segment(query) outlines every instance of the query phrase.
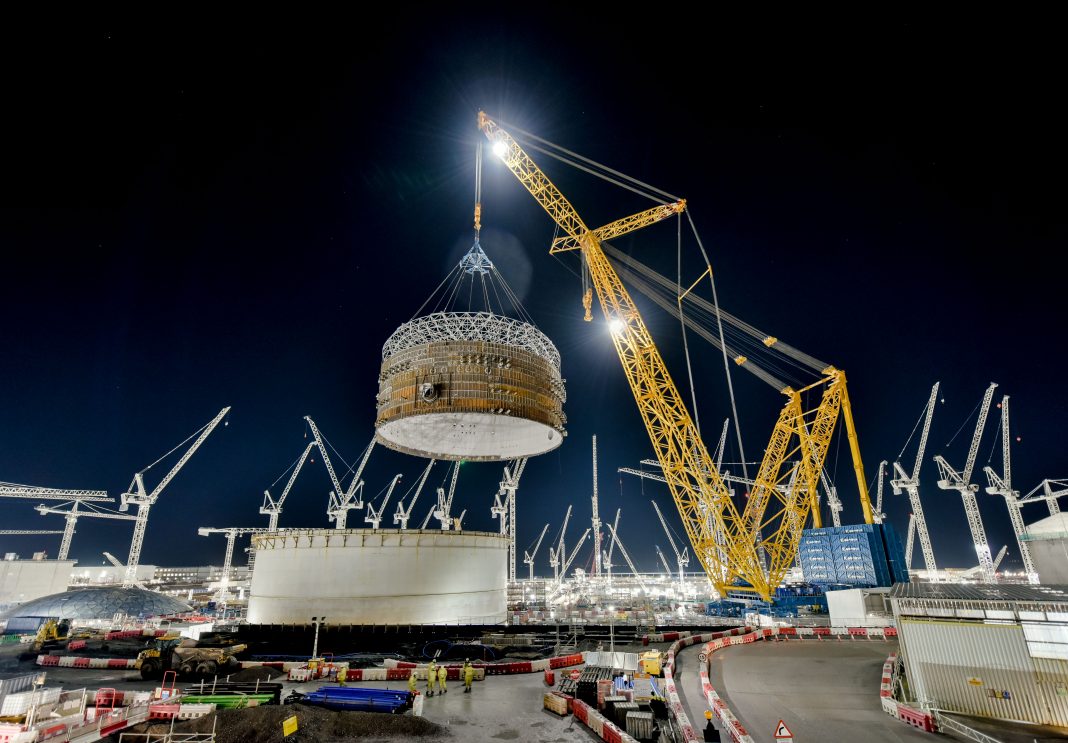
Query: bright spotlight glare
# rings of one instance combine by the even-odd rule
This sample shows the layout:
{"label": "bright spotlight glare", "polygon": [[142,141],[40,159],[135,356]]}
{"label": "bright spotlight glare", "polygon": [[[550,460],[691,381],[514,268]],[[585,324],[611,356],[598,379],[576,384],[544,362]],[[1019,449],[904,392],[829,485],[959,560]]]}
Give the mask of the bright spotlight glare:
{"label": "bright spotlight glare", "polygon": [[613,333],[618,333],[622,331],[624,327],[624,323],[621,319],[617,318],[613,318],[608,323],[610,331]]}
{"label": "bright spotlight glare", "polygon": [[505,142],[500,139],[493,144],[492,149],[493,153],[498,157],[503,159],[507,152],[508,148]]}

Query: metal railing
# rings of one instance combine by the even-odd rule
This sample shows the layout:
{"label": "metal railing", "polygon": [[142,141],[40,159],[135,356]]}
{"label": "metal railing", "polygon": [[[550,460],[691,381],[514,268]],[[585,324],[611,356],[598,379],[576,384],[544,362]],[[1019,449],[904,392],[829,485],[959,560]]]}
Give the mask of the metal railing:
{"label": "metal railing", "polygon": [[968,726],[956,719],[945,714],[940,710],[931,709],[931,712],[936,719],[939,731],[944,732],[951,731],[963,736],[978,743],[1005,743],[1000,739],[993,737]]}

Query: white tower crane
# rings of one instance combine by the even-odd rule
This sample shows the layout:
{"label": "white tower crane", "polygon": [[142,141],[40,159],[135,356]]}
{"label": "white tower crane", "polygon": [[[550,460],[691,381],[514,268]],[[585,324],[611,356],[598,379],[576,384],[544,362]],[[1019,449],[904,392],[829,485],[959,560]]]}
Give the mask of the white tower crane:
{"label": "white tower crane", "polygon": [[594,574],[600,578],[602,570],[601,537],[601,522],[599,516],[598,491],[597,448],[597,436],[592,435],[592,470],[593,474],[592,505],[592,527],[594,543]]}
{"label": "white tower crane", "polygon": [[273,499],[268,489],[264,491],[264,501],[259,510],[260,514],[269,515],[269,523],[268,530],[273,531],[277,530],[279,518],[284,502],[293,486],[298,475],[312,449],[318,444],[314,440],[308,443],[304,451],[295,463],[290,476],[278,500]]}
{"label": "white tower crane", "polygon": [[504,467],[503,478],[499,484],[499,488],[495,496],[495,502],[491,509],[492,517],[500,519],[500,534],[508,538],[509,555],[508,559],[509,575],[509,582],[515,582],[517,554],[516,537],[516,492],[527,462],[527,458],[521,458],[512,461]]}
{"label": "white tower crane", "polygon": [[66,522],[57,559],[62,560],[67,560],[78,517],[86,517],[132,521],[136,521],[138,517],[131,515],[118,513],[102,507],[95,507],[89,506],[90,510],[79,510],[80,500],[73,500],[70,505],[64,504],[54,507],[39,505],[34,508],[42,515],[64,515]]}
{"label": "white tower crane", "polygon": [[570,504],[567,509],[561,530],[558,546],[555,551],[550,545],[549,550],[549,561],[554,570],[554,581],[559,583],[562,577],[560,569],[566,557],[565,546],[565,539],[566,531],[573,507]]}
{"label": "white tower crane", "polygon": [[[914,514],[910,514],[909,517],[905,550],[905,569],[911,571],[912,559],[916,530],[916,519]],[[932,580],[934,576],[930,576]]]}
{"label": "white tower crane", "polygon": [[125,567],[121,561],[120,561],[113,555],[109,552],[105,551],[102,553],[107,560],[115,567]]}
{"label": "white tower crane", "polygon": [[0,535],[6,536],[25,535],[55,535],[62,534],[63,530],[45,530],[23,529],[0,529]]}
{"label": "white tower crane", "polygon": [[311,430],[334,488],[329,497],[329,503],[327,511],[328,519],[335,522],[335,529],[345,529],[347,525],[347,517],[348,511],[354,509],[358,510],[363,508],[362,497],[357,501],[357,495],[362,493],[364,483],[361,476],[376,442],[373,437],[365,452],[353,476],[348,491],[342,488],[334,469],[322,436],[318,428],[309,415],[304,417]]}
{"label": "white tower crane", "polygon": [[[688,547],[684,548],[683,552],[680,553],[668,527],[660,509],[655,501],[651,501],[670,544],[675,556],[678,568],[678,583],[680,595],[684,589],[684,568],[688,566],[689,560]],[[669,576],[671,572],[669,569]]]}
{"label": "white tower crane", "polygon": [[143,476],[154,464],[135,474],[128,491],[121,495],[120,510],[126,511],[132,503],[138,508],[123,584],[124,588],[136,585],[136,573],[139,562],[140,554],[147,526],[147,520],[151,506],[155,504],[160,494],[227,414],[231,408],[227,406],[205,425],[191,446],[151,492],[148,492],[144,484]]}
{"label": "white tower crane", "polygon": [[937,484],[942,490],[956,489],[962,498],[970,530],[982,573],[982,582],[995,583],[996,579],[992,557],[975,494],[979,486],[970,482],[992,398],[997,384],[991,383],[984,396],[980,409],[979,416],[963,472],[956,472],[940,454],[933,457],[939,469],[940,477]]}
{"label": "white tower crane", "polygon": [[635,566],[618,535],[616,528],[613,525],[608,528],[611,530],[613,541],[618,545],[619,549],[632,573],[644,592],[648,594],[648,588]]}
{"label": "white tower crane", "polygon": [[398,501],[396,513],[394,515],[394,523],[399,524],[399,528],[403,530],[408,528],[407,525],[413,509],[418,499],[431,471],[437,460],[431,459],[420,478],[414,489],[414,493],[406,509],[403,503],[403,497]]}
{"label": "white tower crane", "polygon": [[825,469],[820,469],[820,478],[825,491],[829,510],[831,514],[833,527],[841,527],[841,513],[843,509],[843,505],[838,496],[836,487],[831,484],[826,475]]}
{"label": "white tower crane", "polygon": [[879,463],[878,469],[877,492],[875,509],[873,512],[873,519],[874,523],[882,523],[886,516],[882,509],[883,505],[884,482],[888,461],[884,460]]}
{"label": "white tower crane", "polygon": [[222,570],[222,575],[216,592],[213,597],[218,607],[225,607],[229,600],[229,588],[232,576],[232,562],[236,538],[243,535],[261,533],[274,530],[250,527],[246,528],[236,527],[221,528],[207,527],[199,527],[197,535],[206,536],[217,533],[227,534],[227,543]]}
{"label": "white tower crane", "polygon": [[1004,395],[1001,404],[1001,430],[1003,462],[1004,471],[1003,477],[999,477],[990,465],[983,468],[988,480],[987,494],[1003,495],[1029,583],[1038,585],[1039,577],[1034,562],[1030,554],[1028,542],[1022,538],[1025,532],[1025,527],[1019,501],[1020,492],[1012,489],[1011,478],[1009,395]]}
{"label": "white tower crane", "polygon": [[371,524],[372,529],[376,530],[380,528],[380,522],[393,492],[397,484],[402,478],[402,474],[398,473],[392,480],[386,492],[382,502],[377,511],[371,502],[367,502],[367,512],[365,516],[365,522]]}
{"label": "white tower crane", "polygon": [[1059,514],[1061,510],[1058,501],[1059,497],[1068,495],[1068,480],[1056,480],[1047,478],[1021,499],[1020,504],[1024,505],[1045,500],[1051,516]]}
{"label": "white tower crane", "polygon": [[441,487],[437,488],[437,504],[433,511],[433,515],[440,520],[440,527],[443,531],[448,530],[454,525],[451,516],[451,509],[457,483],[459,470],[461,463],[457,460],[453,464],[448,491]]}
{"label": "white tower crane", "polygon": [[658,556],[661,562],[665,569],[665,576],[670,580],[672,576],[672,570],[670,566],[658,544],[654,544],[655,549]]}
{"label": "white tower crane", "polygon": [[621,512],[621,509],[617,508],[617,512],[615,516],[613,527],[613,537],[609,541],[609,546],[608,550],[604,552],[602,563],[605,570],[608,585],[611,585],[612,579],[612,556],[616,541],[614,535],[614,531],[618,528],[618,524]]}
{"label": "white tower crane", "polygon": [[587,528],[574,546],[571,552],[564,561],[561,570],[561,580],[565,579],[567,573],[576,557],[586,538],[590,535],[591,529]]}
{"label": "white tower crane", "polygon": [[524,562],[529,566],[529,580],[534,581],[534,560],[550,524],[546,523],[532,551],[528,552],[524,551]]}
{"label": "white tower crane", "polygon": [[0,482],[0,497],[24,499],[45,500],[77,500],[85,502],[114,502],[113,498],[109,497],[106,491],[77,489],[63,489],[40,487],[11,483]]}
{"label": "white tower crane", "polygon": [[[936,382],[932,387],[925,413],[924,423],[917,451],[917,455],[911,476],[904,470],[899,460],[894,462],[893,467],[897,477],[891,477],[891,484],[894,494],[900,495],[903,490],[908,493],[914,521],[914,528],[919,537],[926,570],[932,576],[936,574],[937,567],[920,497],[919,486],[919,474],[929,435],[940,383]],[[906,556],[909,565],[911,562],[911,551]]]}

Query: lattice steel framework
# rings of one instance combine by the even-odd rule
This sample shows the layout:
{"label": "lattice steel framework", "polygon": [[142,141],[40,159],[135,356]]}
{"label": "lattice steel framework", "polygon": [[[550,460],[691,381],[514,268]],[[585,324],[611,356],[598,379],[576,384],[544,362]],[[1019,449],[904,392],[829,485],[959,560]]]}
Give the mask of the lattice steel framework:
{"label": "lattice steel framework", "polygon": [[382,356],[384,362],[401,351],[439,341],[483,341],[525,349],[549,362],[559,371],[561,363],[559,352],[549,338],[534,326],[508,317],[486,312],[439,312],[414,319],[400,326],[387,340],[383,347]]}

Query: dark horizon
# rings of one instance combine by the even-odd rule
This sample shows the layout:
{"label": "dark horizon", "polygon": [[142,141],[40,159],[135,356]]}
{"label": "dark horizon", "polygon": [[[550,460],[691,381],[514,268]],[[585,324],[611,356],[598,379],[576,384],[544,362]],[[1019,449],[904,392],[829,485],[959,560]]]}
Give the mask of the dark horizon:
{"label": "dark horizon", "polygon": [[[1044,478],[1068,476],[1060,426],[1068,413],[1063,383],[1061,275],[1054,267],[1065,245],[1065,143],[1051,99],[1059,89],[1051,45],[989,51],[984,33],[1016,38],[1014,28],[893,22],[842,39],[825,31],[799,43],[790,30],[728,32],[654,27],[637,33],[623,21],[574,21],[581,30],[626,44],[595,53],[547,22],[503,17],[456,20],[430,13],[391,28],[284,34],[90,28],[70,38],[27,39],[43,48],[9,92],[9,160],[0,197],[0,237],[9,266],[0,338],[12,355],[3,373],[0,480],[51,487],[104,488],[117,498],[134,474],[230,405],[229,425],[215,431],[153,507],[141,562],[162,565],[221,564],[225,539],[196,537],[198,526],[266,526],[261,495],[306,446],[304,415],[309,415],[351,464],[372,436],[381,346],[417,309],[470,245],[478,110],[685,198],[712,262],[723,308],[847,373],[868,480],[902,450],[936,380],[942,384],[920,488],[940,568],[976,565],[959,495],[936,488],[935,453],[962,468],[975,421],[970,416],[990,381],[1011,398],[1013,486],[1025,494]],[[571,544],[589,523],[590,435],[598,434],[601,521],[623,507],[620,535],[642,569],[657,569],[653,543],[670,552],[648,499],[655,498],[679,535],[683,530],[665,487],[615,472],[654,455],[595,301],[594,323],[584,323],[575,263],[547,256],[555,226],[511,175],[487,156],[483,178],[483,247],[563,356],[569,435],[560,449],[530,461],[518,492],[519,556],[550,522],[536,572],[547,574],[547,545],[572,502]],[[647,202],[531,152],[591,226],[644,209]],[[992,407],[973,476],[993,554],[1009,545],[1003,569],[1022,569],[1003,499],[985,494],[984,464],[1002,472],[997,407]],[[719,352],[689,335],[701,423],[710,450],[730,409]],[[759,459],[783,397],[733,369],[747,458]],[[468,508],[464,528],[497,531],[489,513],[501,465],[471,463],[460,477],[455,512]],[[280,525],[324,527],[328,479],[317,456],[289,496]],[[125,561],[132,531],[126,523],[82,519],[71,551],[84,567],[102,563],[102,549]],[[675,226],[659,225],[618,241],[616,247],[674,276]],[[371,497],[403,470],[399,494],[418,479],[422,461],[378,448],[364,477]],[[677,321],[650,307],[645,316],[684,396],[690,395]],[[861,520],[847,447],[833,444],[827,467],[845,502],[844,524]],[[37,516],[33,502],[0,498],[2,529],[62,529],[62,518]],[[0,551],[56,553],[60,537],[6,537]],[[886,482],[885,511],[904,541],[909,508]],[[412,517],[420,519],[446,469],[439,463]],[[1049,515],[1043,504],[1023,509],[1028,523]],[[150,489],[166,470],[168,460],[145,475]],[[911,469],[915,438],[902,460]]]}

